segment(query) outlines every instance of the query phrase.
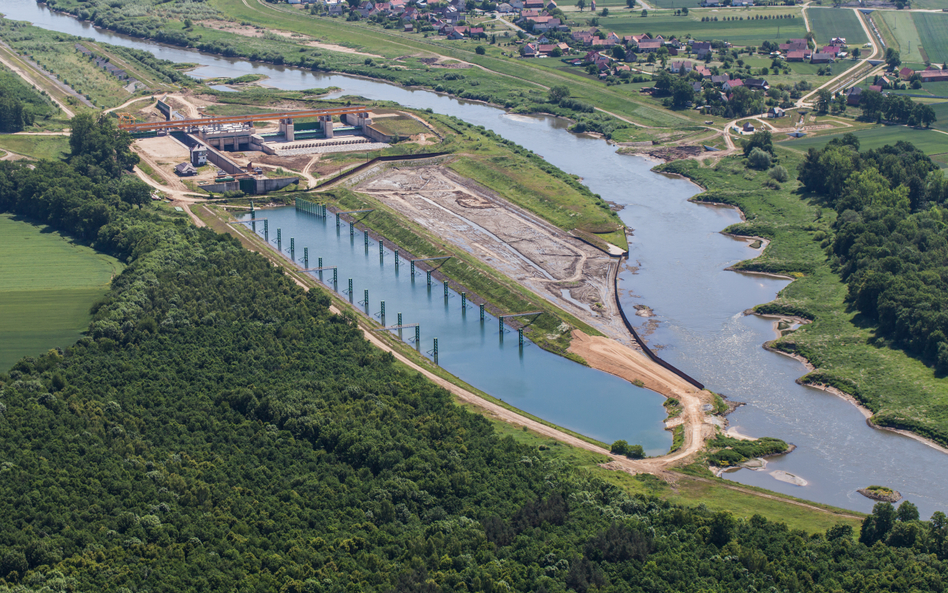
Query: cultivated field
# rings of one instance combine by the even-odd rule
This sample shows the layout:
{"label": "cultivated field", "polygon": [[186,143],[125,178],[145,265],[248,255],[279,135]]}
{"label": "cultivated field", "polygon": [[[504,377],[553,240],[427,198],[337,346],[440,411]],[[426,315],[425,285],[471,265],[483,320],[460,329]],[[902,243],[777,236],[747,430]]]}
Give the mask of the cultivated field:
{"label": "cultivated field", "polygon": [[4,256],[0,261],[0,275],[4,280],[0,288],[0,372],[6,371],[23,356],[41,354],[54,347],[66,347],[75,342],[86,328],[90,319],[89,308],[106,291],[111,278],[120,272],[123,266],[115,259],[95,252],[90,248],[74,244],[57,233],[17,220],[8,214],[0,214],[0,251]]}
{"label": "cultivated field", "polygon": [[[691,11],[688,16],[676,16],[666,13],[659,15],[651,14],[643,19],[639,13],[625,14],[598,19],[600,28],[607,31],[614,31],[621,36],[648,32],[655,35],[684,37],[689,34],[696,40],[726,40],[737,46],[758,46],[766,40],[776,40],[783,41],[789,38],[803,38],[806,34],[805,25],[799,9],[791,7],[760,9],[723,9],[715,11]],[[766,19],[750,19],[759,15],[789,15],[794,18]],[[719,20],[715,22],[701,22],[702,17],[715,17]],[[722,19],[731,17],[744,18],[744,20],[728,21]]]}
{"label": "cultivated field", "polygon": [[927,57],[929,61],[943,65],[948,59],[948,14],[922,13],[913,13],[913,21],[920,40],[922,57]]}
{"label": "cultivated field", "polygon": [[[887,144],[894,144],[900,140],[908,141],[929,155],[935,155],[948,153],[948,136],[938,131],[933,130],[915,129],[904,126],[881,126],[852,132],[860,139],[860,150],[866,150],[879,148]],[[807,137],[781,142],[781,146],[804,152],[811,148],[821,148],[834,138],[840,137],[843,133]]]}
{"label": "cultivated field", "polygon": [[[925,61],[920,51],[921,41],[919,34],[916,28],[912,13],[886,11],[881,13],[877,13],[872,17],[881,31],[883,22],[895,43],[900,54],[902,62],[907,65],[922,65]],[[927,14],[923,16],[939,16]]]}
{"label": "cultivated field", "polygon": [[848,45],[853,46],[861,45],[869,41],[855,13],[850,8],[809,8],[807,14],[810,24],[818,44],[828,44],[833,37],[842,37],[846,39]]}

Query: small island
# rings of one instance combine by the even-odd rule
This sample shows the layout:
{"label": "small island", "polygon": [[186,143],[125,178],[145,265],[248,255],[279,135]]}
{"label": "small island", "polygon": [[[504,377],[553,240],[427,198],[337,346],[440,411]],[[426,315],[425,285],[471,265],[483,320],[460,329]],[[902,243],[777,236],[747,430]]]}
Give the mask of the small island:
{"label": "small island", "polygon": [[902,497],[900,493],[884,486],[873,485],[866,488],[859,489],[856,491],[870,499],[893,503],[899,501]]}

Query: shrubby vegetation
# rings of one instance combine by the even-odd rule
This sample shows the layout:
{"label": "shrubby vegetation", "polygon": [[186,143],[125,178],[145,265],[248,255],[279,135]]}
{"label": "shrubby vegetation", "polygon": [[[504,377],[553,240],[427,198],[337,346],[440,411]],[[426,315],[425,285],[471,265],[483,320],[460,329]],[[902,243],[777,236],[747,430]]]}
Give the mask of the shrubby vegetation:
{"label": "shrubby vegetation", "polygon": [[786,452],[790,448],[785,442],[779,439],[768,437],[752,440],[745,440],[719,435],[707,442],[708,449],[715,450],[708,457],[708,461],[713,465],[720,467],[728,467],[737,465],[753,458],[762,457]]}
{"label": "shrubby vegetation", "polygon": [[945,222],[948,218],[948,182],[935,164],[907,141],[860,153],[858,138],[848,134],[820,150],[811,149],[800,169],[799,179],[808,190],[818,193],[839,214],[834,226],[836,234],[829,248],[835,258],[836,268],[848,285],[849,297],[856,308],[878,326],[878,335],[924,359],[942,373],[948,372],[948,246],[948,231]]}

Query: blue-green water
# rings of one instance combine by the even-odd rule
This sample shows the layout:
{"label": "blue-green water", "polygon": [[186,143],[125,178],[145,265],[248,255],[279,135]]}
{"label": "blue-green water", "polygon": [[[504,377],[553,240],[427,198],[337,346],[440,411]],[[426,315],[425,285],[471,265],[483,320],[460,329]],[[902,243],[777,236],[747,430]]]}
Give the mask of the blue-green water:
{"label": "blue-green water", "polygon": [[[666,453],[671,443],[671,434],[663,429],[663,397],[613,376],[551,354],[525,339],[524,348],[519,348],[517,331],[507,328],[501,337],[497,318],[487,314],[482,324],[477,306],[469,302],[463,311],[459,294],[450,289],[446,300],[442,283],[433,278],[429,289],[420,264],[412,279],[409,262],[402,253],[397,269],[393,251],[386,246],[380,259],[378,242],[370,238],[367,250],[361,229],[351,239],[349,225],[343,221],[338,231],[332,213],[325,219],[287,207],[258,211],[257,218],[267,218],[271,246],[276,249],[277,228],[281,231],[283,256],[290,258],[290,238],[294,238],[296,264],[303,268],[304,248],[309,247],[309,268],[316,268],[320,257],[324,267],[337,266],[338,291],[347,298],[348,280],[353,279],[351,302],[378,322],[382,299],[385,303],[387,327],[396,325],[398,312],[403,314],[403,324],[420,324],[420,344],[413,344],[430,359],[435,336],[439,341],[439,365],[469,384],[537,417],[608,443],[621,439],[642,445],[651,456]],[[333,270],[322,271],[322,281],[332,289]],[[402,331],[404,342],[414,342],[414,327]],[[365,289],[369,289],[369,307],[361,306]],[[263,222],[257,222],[256,232],[263,236]],[[241,220],[251,220],[249,213]]]}

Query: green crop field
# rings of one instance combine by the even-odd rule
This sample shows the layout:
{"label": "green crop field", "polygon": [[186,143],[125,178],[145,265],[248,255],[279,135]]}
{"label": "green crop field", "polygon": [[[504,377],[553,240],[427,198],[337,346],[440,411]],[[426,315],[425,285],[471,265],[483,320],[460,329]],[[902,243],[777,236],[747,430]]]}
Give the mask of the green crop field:
{"label": "green crop field", "polygon": [[948,59],[948,14],[926,13],[913,13],[913,20],[922,48],[923,58],[927,56],[929,61],[943,65]]}
{"label": "green crop field", "polygon": [[120,272],[123,266],[115,259],[98,253],[90,248],[77,245],[57,233],[14,219],[10,214],[0,214],[0,251],[4,256],[0,261],[0,275],[3,279],[0,289],[0,372],[6,371],[23,356],[41,354],[54,347],[66,347],[75,342],[86,328],[90,319],[89,309],[96,299],[104,294],[112,277]]}
{"label": "green crop field", "polygon": [[861,45],[869,41],[854,11],[848,8],[813,8],[808,10],[807,14],[812,30],[816,37],[817,43],[823,45],[828,44],[833,37],[842,37],[846,39],[848,45],[853,46]]}
{"label": "green crop field", "polygon": [[[881,19],[885,24],[898,46],[902,62],[906,64],[923,64],[925,60],[920,52],[921,40],[912,13],[886,11],[881,13]],[[874,16],[877,26],[880,20],[879,16]]]}
{"label": "green crop field", "polygon": [[948,0],[912,0],[911,7],[917,9],[934,9],[939,10],[948,9]]}
{"label": "green crop field", "polygon": [[[860,139],[860,150],[865,150],[878,148],[888,144],[894,144],[900,140],[907,140],[929,155],[948,153],[948,136],[938,131],[932,130],[916,129],[903,126],[880,126],[872,128],[853,132]],[[804,152],[811,148],[821,148],[831,140],[843,134],[828,134],[830,135],[814,136],[780,142],[781,146]]]}
{"label": "green crop field", "polygon": [[[676,16],[672,13],[652,13],[643,18],[639,13],[624,13],[599,19],[599,28],[606,31],[613,31],[622,36],[648,32],[655,35],[684,37],[689,34],[696,40],[723,40],[738,46],[758,46],[766,40],[777,40],[784,41],[789,38],[803,38],[806,34],[805,25],[799,9],[789,7],[760,9],[722,9],[712,13],[708,11],[691,11],[688,16]],[[750,19],[758,15],[793,15],[793,18]],[[710,16],[718,18],[717,22],[701,22],[701,18]],[[731,17],[744,18],[744,20],[728,21],[722,19]]]}

